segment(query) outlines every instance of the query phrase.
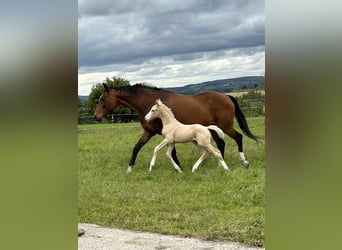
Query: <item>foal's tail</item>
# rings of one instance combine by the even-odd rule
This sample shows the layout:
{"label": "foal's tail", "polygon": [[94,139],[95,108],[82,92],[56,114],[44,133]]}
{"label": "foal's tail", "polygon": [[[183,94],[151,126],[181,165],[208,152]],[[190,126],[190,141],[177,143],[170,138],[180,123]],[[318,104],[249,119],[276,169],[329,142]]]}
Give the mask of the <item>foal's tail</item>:
{"label": "foal's tail", "polygon": [[219,137],[219,138],[224,139],[224,133],[218,126],[214,125],[211,125],[206,127],[210,130],[211,130],[215,131]]}
{"label": "foal's tail", "polygon": [[254,140],[258,143],[258,138],[254,135],[252,133],[249,128],[248,124],[244,115],[241,110],[237,101],[233,96],[228,95],[234,104],[235,108],[235,116],[237,119],[237,123],[238,121],[239,126],[244,133],[246,135],[250,138]]}

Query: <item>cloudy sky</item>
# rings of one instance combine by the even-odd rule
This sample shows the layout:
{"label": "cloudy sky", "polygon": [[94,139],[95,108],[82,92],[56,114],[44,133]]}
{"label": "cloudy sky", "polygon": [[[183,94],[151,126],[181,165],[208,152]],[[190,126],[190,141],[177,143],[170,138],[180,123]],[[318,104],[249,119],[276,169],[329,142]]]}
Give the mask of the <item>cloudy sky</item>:
{"label": "cloudy sky", "polygon": [[265,24],[264,1],[254,0],[108,0],[78,0],[78,21],[78,91],[79,95],[88,95],[92,85],[103,82],[106,77],[121,77],[128,80],[133,84],[141,82],[160,87],[178,86],[212,80],[252,75],[264,75],[265,69]]}

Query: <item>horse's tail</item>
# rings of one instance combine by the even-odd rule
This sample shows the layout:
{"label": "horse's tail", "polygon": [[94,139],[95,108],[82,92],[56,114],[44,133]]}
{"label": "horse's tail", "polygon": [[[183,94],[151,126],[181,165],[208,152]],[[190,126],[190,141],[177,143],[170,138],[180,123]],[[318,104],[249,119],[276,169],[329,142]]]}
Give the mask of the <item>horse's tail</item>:
{"label": "horse's tail", "polygon": [[241,110],[239,105],[236,99],[232,96],[228,95],[230,99],[231,99],[234,104],[235,108],[235,116],[237,119],[237,123],[238,121],[239,126],[245,135],[246,135],[250,138],[254,140],[258,143],[258,139],[257,136],[253,135],[249,128],[247,121],[244,115]]}
{"label": "horse's tail", "polygon": [[219,138],[224,139],[224,133],[218,126],[214,125],[211,125],[206,127],[210,130],[211,130],[215,131],[219,137]]}

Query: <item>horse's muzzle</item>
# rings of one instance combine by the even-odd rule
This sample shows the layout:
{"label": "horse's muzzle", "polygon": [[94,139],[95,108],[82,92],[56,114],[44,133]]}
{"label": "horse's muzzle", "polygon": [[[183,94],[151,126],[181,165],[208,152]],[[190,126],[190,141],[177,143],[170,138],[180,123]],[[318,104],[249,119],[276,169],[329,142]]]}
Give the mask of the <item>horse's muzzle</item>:
{"label": "horse's muzzle", "polygon": [[95,114],[94,119],[99,122],[100,121],[102,120],[102,117],[98,116],[97,117]]}

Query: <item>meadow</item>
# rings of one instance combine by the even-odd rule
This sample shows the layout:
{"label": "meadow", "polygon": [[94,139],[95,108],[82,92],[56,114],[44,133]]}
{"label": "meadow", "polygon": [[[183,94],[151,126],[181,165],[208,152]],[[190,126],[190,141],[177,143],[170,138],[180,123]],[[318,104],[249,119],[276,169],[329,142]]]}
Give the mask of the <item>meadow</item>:
{"label": "meadow", "polygon": [[190,237],[197,237],[209,240],[228,240],[241,242],[253,246],[264,246],[265,236],[265,147],[264,143],[265,131],[264,116],[247,118],[251,131],[262,139],[259,144],[244,135],[244,151],[247,159],[250,163],[250,167],[246,169],[241,165],[238,159],[238,151],[235,141],[226,136],[225,160],[231,171],[227,172],[218,163],[217,159],[212,156],[203,162],[195,173],[191,173],[192,166],[200,156],[200,152],[192,143],[180,144],[176,145],[178,157],[182,165],[183,173],[177,173],[165,155],[166,149],[160,151],[153,172],[149,173],[148,169],[154,148],[163,138],[158,135],[152,138],[142,149],[138,155],[135,168],[132,173],[128,174],[127,169],[133,148],[143,131],[139,123],[78,125],[78,156],[79,160],[78,181],[78,221],[84,223],[94,223],[103,226],[178,235]]}

